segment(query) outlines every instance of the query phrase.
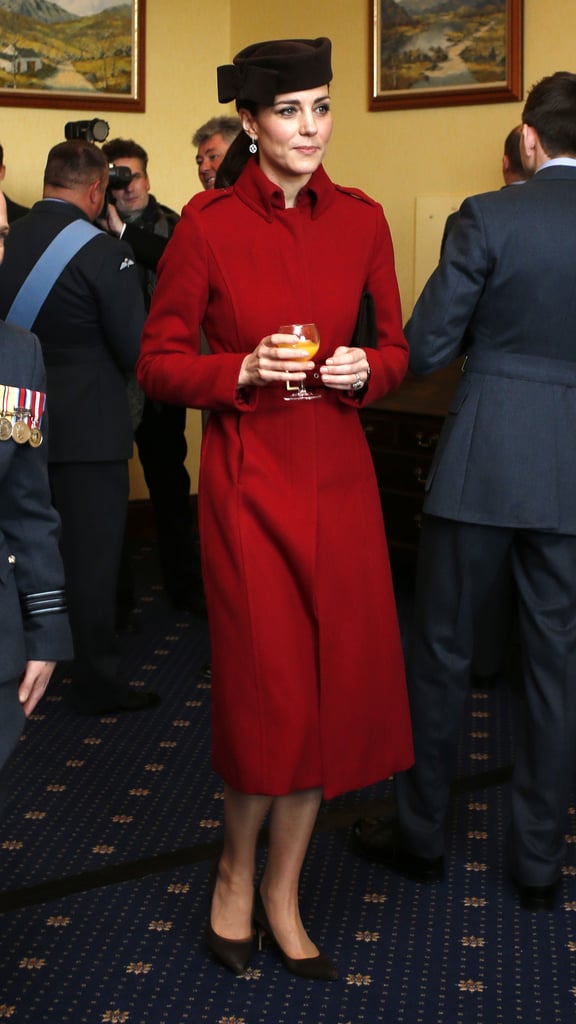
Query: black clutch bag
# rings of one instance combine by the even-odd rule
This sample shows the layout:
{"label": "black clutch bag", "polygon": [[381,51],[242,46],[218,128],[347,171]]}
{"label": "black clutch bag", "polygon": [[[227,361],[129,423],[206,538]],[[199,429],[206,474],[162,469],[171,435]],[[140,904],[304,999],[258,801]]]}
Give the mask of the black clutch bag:
{"label": "black clutch bag", "polygon": [[356,323],[349,347],[373,348],[377,348],[377,331],[375,307],[373,298],[370,292],[364,291],[362,294]]}

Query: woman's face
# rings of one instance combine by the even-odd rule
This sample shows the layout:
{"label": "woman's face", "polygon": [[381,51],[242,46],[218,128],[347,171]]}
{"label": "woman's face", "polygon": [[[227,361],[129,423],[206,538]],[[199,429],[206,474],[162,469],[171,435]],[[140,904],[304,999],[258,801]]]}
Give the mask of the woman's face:
{"label": "woman's face", "polygon": [[288,179],[303,178],[302,185],[310,177],[323,160],[333,127],[328,88],[326,84],[313,89],[277,95],[273,106],[259,108],[255,116],[244,109],[240,112],[244,129],[258,144],[260,168],[271,180],[280,185]]}

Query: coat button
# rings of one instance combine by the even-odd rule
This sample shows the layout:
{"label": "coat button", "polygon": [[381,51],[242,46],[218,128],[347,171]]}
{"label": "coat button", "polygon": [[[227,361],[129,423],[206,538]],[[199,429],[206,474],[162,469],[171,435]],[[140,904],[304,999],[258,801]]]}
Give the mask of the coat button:
{"label": "coat button", "polygon": [[12,554],[8,556],[8,563],[11,564],[15,564],[16,562],[16,557]]}

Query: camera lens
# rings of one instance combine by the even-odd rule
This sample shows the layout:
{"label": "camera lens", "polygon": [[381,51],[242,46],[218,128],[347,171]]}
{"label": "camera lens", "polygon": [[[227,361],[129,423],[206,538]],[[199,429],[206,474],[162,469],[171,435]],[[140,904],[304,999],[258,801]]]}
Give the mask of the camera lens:
{"label": "camera lens", "polygon": [[109,131],[109,126],[107,122],[101,119],[94,119],[91,123],[91,131],[93,139],[98,142],[103,142],[107,138]]}

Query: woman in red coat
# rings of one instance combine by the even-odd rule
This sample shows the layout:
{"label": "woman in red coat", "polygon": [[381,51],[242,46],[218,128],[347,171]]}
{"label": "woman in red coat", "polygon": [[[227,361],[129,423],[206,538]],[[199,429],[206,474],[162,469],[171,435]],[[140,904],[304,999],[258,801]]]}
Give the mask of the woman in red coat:
{"label": "woman in red coat", "polygon": [[[207,935],[210,948],[224,963],[240,974],[251,960],[253,922],[273,935],[289,969],[306,977],[334,978],[336,968],[316,947],[303,928],[298,906],[298,879],[321,799],[374,783],[412,764],[412,747],[402,654],[377,484],[357,409],[399,386],[408,362],[389,230],[379,205],[357,190],[334,185],[321,166],[332,128],[328,82],[332,79],[329,39],[258,43],[238,53],[233,65],[218,69],[220,101],[236,100],[245,135],[247,164],[233,187],[199,194],[188,203],[163,257],[138,367],[139,382],[153,399],[211,410],[203,440],[199,491],[200,531],[212,644],[213,681],[212,762],[225,781],[225,840],[216,875]],[[363,290],[374,296],[378,330],[378,348],[349,347]],[[279,326],[311,322],[319,327],[320,349],[314,360],[279,344],[293,341]],[[257,834],[266,814],[270,814],[267,864],[254,902],[253,883]],[[304,377],[316,400],[285,400]],[[200,325],[204,330],[211,354],[200,354]]]}

